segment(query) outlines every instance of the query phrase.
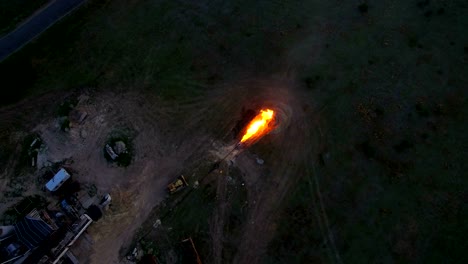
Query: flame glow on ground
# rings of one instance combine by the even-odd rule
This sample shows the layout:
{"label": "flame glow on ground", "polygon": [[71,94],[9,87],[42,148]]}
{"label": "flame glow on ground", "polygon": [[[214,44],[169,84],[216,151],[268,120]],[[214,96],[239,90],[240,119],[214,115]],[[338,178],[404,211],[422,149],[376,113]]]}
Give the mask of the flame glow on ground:
{"label": "flame glow on ground", "polygon": [[255,116],[255,117],[248,125],[245,133],[242,138],[240,142],[242,143],[245,142],[250,139],[258,139],[264,135],[265,135],[270,132],[273,128],[272,124],[273,124],[275,113],[274,111],[270,109],[266,109],[264,110],[262,109],[259,114]]}

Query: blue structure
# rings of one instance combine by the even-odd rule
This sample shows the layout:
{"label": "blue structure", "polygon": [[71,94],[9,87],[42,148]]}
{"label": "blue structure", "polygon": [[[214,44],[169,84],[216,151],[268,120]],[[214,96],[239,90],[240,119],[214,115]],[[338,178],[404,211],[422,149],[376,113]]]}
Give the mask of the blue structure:
{"label": "blue structure", "polygon": [[43,241],[49,237],[53,230],[49,225],[42,220],[33,218],[27,216],[22,220],[15,225],[15,231],[18,239],[27,247],[31,250],[39,246]]}

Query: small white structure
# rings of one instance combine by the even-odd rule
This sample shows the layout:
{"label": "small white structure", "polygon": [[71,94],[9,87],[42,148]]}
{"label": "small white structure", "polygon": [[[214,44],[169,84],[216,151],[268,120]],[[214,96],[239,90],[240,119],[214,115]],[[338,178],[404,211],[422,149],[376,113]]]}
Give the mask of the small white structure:
{"label": "small white structure", "polygon": [[49,191],[53,192],[59,189],[61,185],[71,177],[69,173],[64,169],[62,167],[59,172],[58,171],[50,181],[46,183],[46,187]]}

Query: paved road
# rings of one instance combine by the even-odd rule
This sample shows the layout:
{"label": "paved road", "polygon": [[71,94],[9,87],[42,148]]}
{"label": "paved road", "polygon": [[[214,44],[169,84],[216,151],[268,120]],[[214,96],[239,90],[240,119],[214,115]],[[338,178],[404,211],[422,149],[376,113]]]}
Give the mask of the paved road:
{"label": "paved road", "polygon": [[17,28],[0,39],[0,62],[2,61],[12,54],[20,49],[34,39],[51,26],[70,13],[86,1],[87,0],[54,0],[40,11],[31,17]]}

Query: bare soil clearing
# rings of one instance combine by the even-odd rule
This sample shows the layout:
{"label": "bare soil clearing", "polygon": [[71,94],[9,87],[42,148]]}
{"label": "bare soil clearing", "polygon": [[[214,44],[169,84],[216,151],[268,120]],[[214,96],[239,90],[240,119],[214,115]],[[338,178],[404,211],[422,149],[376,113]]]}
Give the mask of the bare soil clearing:
{"label": "bare soil clearing", "polygon": [[[89,232],[95,242],[93,246],[95,254],[91,255],[92,263],[117,262],[119,249],[129,242],[135,231],[146,218],[151,209],[166,196],[165,187],[170,180],[177,175],[181,162],[194,152],[185,146],[175,147],[172,143],[174,136],[168,124],[166,109],[159,104],[157,99],[132,93],[120,94],[105,93],[91,98],[83,97],[77,108],[87,112],[88,116],[82,125],[72,126],[67,134],[57,127],[55,119],[37,128],[47,145],[46,160],[54,162],[66,158],[74,160],[71,167],[77,180],[86,183],[94,183],[101,192],[110,192],[115,198],[115,204],[103,220],[92,227]],[[122,168],[108,162],[103,156],[103,145],[111,133],[119,129],[130,129],[135,135],[132,140],[134,145],[135,155],[131,165],[126,168]],[[84,130],[87,136],[83,137]]]}
{"label": "bare soil clearing", "polygon": [[[196,145],[197,139],[191,139],[189,146],[174,145],[175,133],[168,127],[167,110],[158,103],[158,98],[132,93],[122,94],[104,93],[90,96],[84,94],[78,97],[79,102],[76,108],[89,114],[82,124],[72,124],[68,133],[62,130],[57,118],[47,118],[32,130],[41,136],[45,146],[39,154],[38,163],[39,168],[67,160],[67,167],[71,170],[74,179],[84,184],[95,184],[100,193],[111,193],[115,202],[112,209],[108,211],[105,218],[91,228],[89,232],[94,241],[93,250],[98,253],[90,255],[93,263],[117,262],[119,249],[126,243],[130,242],[134,232],[144,220],[153,207],[166,196],[165,187],[177,174],[184,160],[198,148],[191,149],[192,145]],[[104,145],[111,133],[116,130],[130,130],[134,134],[132,142],[136,151],[131,165],[125,169],[109,162],[104,158]],[[31,186],[29,192],[38,193],[40,186]],[[39,173],[35,173],[33,177],[40,177]],[[3,181],[4,185],[9,181]]]}

